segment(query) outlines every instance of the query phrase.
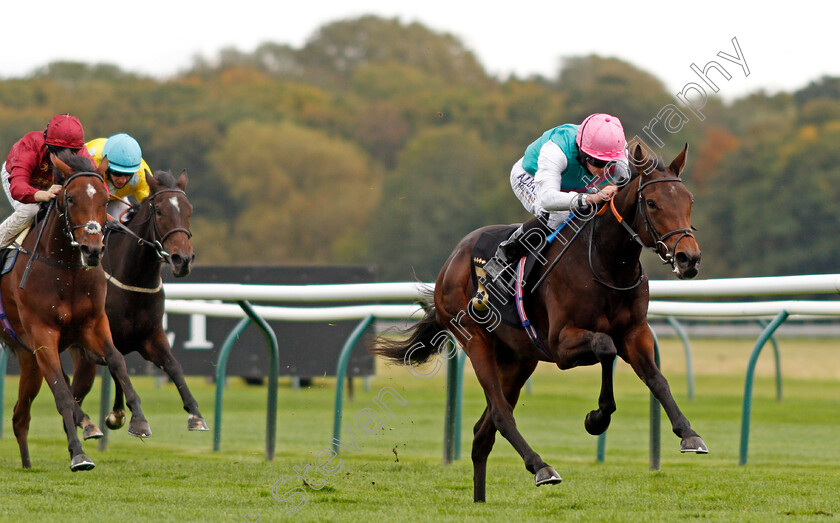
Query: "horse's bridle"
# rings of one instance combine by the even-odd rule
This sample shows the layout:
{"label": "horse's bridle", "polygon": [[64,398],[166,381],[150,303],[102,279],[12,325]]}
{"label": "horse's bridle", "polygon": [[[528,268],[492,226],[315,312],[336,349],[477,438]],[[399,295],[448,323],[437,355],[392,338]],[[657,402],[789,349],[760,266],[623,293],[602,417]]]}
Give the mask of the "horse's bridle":
{"label": "horse's bridle", "polygon": [[[93,219],[82,225],[73,225],[68,212],[68,199],[67,188],[74,179],[82,177],[94,177],[101,181],[104,188],[104,179],[100,174],[93,172],[78,172],[70,176],[64,181],[63,202],[63,209],[62,213],[64,217],[65,227],[65,232],[68,236],[73,247],[78,247],[81,240],[90,235],[102,233],[102,225]],[[75,239],[74,232],[79,228],[84,229],[84,233],[80,241]]]}
{"label": "horse's bridle", "polygon": [[[640,246],[656,253],[664,264],[670,264],[674,272],[678,272],[674,255],[678,243],[686,237],[694,238],[691,228],[678,228],[661,235],[656,230],[647,212],[642,192],[645,187],[654,183],[669,182],[683,183],[680,177],[667,177],[640,182],[637,191],[637,213],[641,215],[644,225],[654,242],[652,247],[644,244],[639,235],[616,210],[614,201],[615,197],[611,198],[609,204],[602,207],[597,214],[602,214],[609,208],[617,220]],[[592,246],[594,234],[590,234],[589,245],[589,262],[595,281],[613,290],[624,291],[636,288],[644,279],[644,272],[640,270],[639,279],[632,285],[625,287],[617,287],[598,278],[592,262]],[[672,250],[664,243],[669,237],[682,233],[675,242]]]}
{"label": "horse's bridle", "polygon": [[161,260],[169,263],[170,255],[163,247],[165,240],[175,233],[183,232],[189,240],[192,236],[190,229],[182,227],[175,227],[161,235],[156,218],[156,214],[154,206],[155,199],[162,194],[167,193],[175,193],[186,194],[183,190],[175,188],[166,188],[155,193],[146,200],[147,201],[139,205],[144,205],[148,202],[149,209],[152,226],[153,236],[151,241],[141,237],[127,227],[118,219],[110,222],[112,229],[118,229],[132,236],[138,240],[138,243],[145,245],[153,249]]}
{"label": "horse's bridle", "polygon": [[[683,239],[687,237],[694,238],[691,228],[678,228],[670,231],[663,235],[659,235],[652,223],[647,212],[647,207],[644,203],[643,199],[642,190],[647,186],[655,183],[664,182],[674,182],[683,183],[681,178],[677,177],[662,178],[650,180],[639,185],[638,192],[637,205],[638,211],[642,216],[646,228],[654,241],[654,247],[645,247],[657,254],[663,262],[663,264],[670,264],[676,273],[677,270],[675,264],[675,254],[678,243]],[[673,246],[673,251],[663,242],[672,236],[682,233],[677,239]],[[640,243],[637,233],[634,238]]]}

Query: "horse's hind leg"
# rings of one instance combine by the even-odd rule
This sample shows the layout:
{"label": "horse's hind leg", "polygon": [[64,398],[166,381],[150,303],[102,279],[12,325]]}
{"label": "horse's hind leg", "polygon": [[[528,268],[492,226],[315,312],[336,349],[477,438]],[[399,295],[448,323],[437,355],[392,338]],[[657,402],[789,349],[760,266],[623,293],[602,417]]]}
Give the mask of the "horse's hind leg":
{"label": "horse's hind leg", "polygon": [[672,395],[667,381],[656,366],[654,358],[654,341],[653,336],[648,326],[645,324],[628,334],[624,341],[624,351],[622,355],[631,365],[634,370],[649,388],[654,396],[662,405],[671,422],[673,431],[681,440],[681,452],[693,452],[701,454],[707,454],[708,450],[702,438],[692,429],[688,420],[682,413]]}
{"label": "horse's hind leg", "polygon": [[107,415],[105,423],[108,428],[112,430],[116,430],[124,426],[126,416],[124,398],[124,394],[118,378],[112,374],[114,385],[114,401],[111,412]]}
{"label": "horse's hind leg", "polygon": [[603,434],[609,426],[611,419],[611,415],[616,409],[613,387],[613,373],[614,364],[617,353],[616,348],[611,338],[605,334],[595,333],[591,342],[592,349],[601,366],[602,374],[602,383],[599,398],[599,408],[590,412],[585,418],[585,427],[588,433],[595,435]]}
{"label": "horse's hind leg", "polygon": [[[483,331],[475,330],[472,338],[464,347],[469,356],[477,377],[484,390],[488,405],[486,417],[499,432],[508,440],[523,459],[527,470],[535,475],[535,479],[538,485],[548,483],[556,483],[560,481],[560,477],[528,444],[518,430],[512,413],[512,409],[506,398],[503,390],[498,366],[493,348]],[[479,487],[475,484],[476,494],[481,493]],[[481,427],[477,430],[485,437]],[[483,444],[483,439],[478,442]]]}
{"label": "horse's hind leg", "polygon": [[31,406],[32,402],[40,390],[43,378],[33,355],[24,349],[18,349],[18,359],[20,370],[19,390],[18,399],[14,407],[12,423],[14,433],[18,442],[23,468],[31,468],[31,463],[28,446],[28,433],[31,416]]}
{"label": "horse's hind leg", "polygon": [[[472,459],[474,467],[474,502],[484,502],[486,497],[486,468],[487,460],[495,441],[496,428],[489,416],[489,404],[474,428],[474,437],[472,449]],[[522,388],[536,367],[537,361],[522,361],[511,364],[501,366],[501,381],[504,394],[511,411],[515,408]],[[538,481],[538,485],[543,483]]]}
{"label": "horse's hind leg", "polygon": [[77,347],[71,347],[69,350],[73,359],[74,372],[71,389],[75,402],[74,413],[76,425],[83,429],[83,440],[102,438],[104,435],[100,429],[94,424],[90,418],[81,408],[84,399],[92,387],[96,372],[96,365],[85,357],[83,350]]}
{"label": "horse's hind leg", "polygon": [[150,361],[165,372],[175,384],[183,402],[184,410],[189,413],[188,424],[188,431],[208,431],[208,427],[198,408],[197,402],[191,393],[187,385],[182,367],[172,354],[165,332],[161,329],[147,342],[142,345],[141,354],[146,360]]}

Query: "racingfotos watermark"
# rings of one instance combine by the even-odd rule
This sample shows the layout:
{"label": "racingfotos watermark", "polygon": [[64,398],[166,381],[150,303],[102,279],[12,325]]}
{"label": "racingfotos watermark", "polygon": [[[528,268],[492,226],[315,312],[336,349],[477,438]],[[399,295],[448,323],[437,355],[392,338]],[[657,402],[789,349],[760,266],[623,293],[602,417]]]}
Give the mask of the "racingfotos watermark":
{"label": "racingfotos watermark", "polygon": [[[409,372],[417,379],[431,379],[444,367],[440,360],[454,357],[458,353],[454,343],[449,343],[450,332],[463,341],[469,341],[472,337],[461,324],[466,317],[492,333],[502,322],[502,316],[496,304],[506,305],[516,295],[510,278],[500,278],[491,284],[484,276],[477,276],[477,280],[492,299],[485,300],[486,310],[478,308],[474,300],[469,301],[466,310],[462,310],[451,320],[447,330],[442,330],[430,340],[440,357],[434,360],[434,366],[429,372],[421,372],[413,366],[411,355],[416,351],[423,351],[426,347],[420,342],[412,346],[406,354],[404,363]],[[662,107],[641,131],[658,148],[665,148],[659,134],[663,130],[671,134],[679,133],[691,119],[677,105],[669,103]],[[690,80],[675,95],[676,102],[681,104],[701,121],[706,119],[701,111],[707,103],[709,95],[701,84]],[[615,162],[609,162],[600,175],[590,175],[585,179],[586,187],[580,194],[595,193],[597,186],[612,185],[620,188],[630,182],[630,175]],[[730,81],[733,77],[720,61],[711,60],[701,68],[692,62],[689,67],[712,92],[717,93],[721,89],[716,82]],[[543,226],[529,231],[521,238],[522,245],[543,266],[549,261],[541,254],[554,230],[543,220]],[[628,143],[628,161],[638,171],[649,175],[652,164],[634,157],[632,153],[638,145],[641,149],[644,159],[657,157],[656,152],[637,134]],[[570,220],[565,224],[573,233],[577,233],[585,223],[596,215],[595,205],[583,205],[583,199],[574,199],[571,210],[579,220]],[[724,51],[718,51],[717,56],[740,67],[746,78],[751,72],[736,36],[731,41],[734,55]],[[564,245],[574,238],[575,234],[555,236],[552,240]],[[608,201],[614,197],[614,193],[602,199]],[[513,271],[513,267],[508,266],[503,273]]]}
{"label": "racingfotos watermark", "polygon": [[[688,68],[698,77],[697,81],[688,81],[674,96],[674,103],[665,104],[628,143],[628,163],[639,173],[648,174],[655,165],[646,159],[659,157],[654,148],[664,149],[666,134],[679,133],[691,119],[688,114],[700,121],[706,120],[703,111],[708,101],[709,91],[718,94],[722,81],[732,81],[733,75],[727,68],[739,67],[746,78],[751,72],[737,38],[731,40],[733,51],[719,51],[716,56],[723,60],[710,60],[702,67],[692,62]],[[271,494],[289,516],[298,513],[308,504],[310,493],[322,490],[330,479],[345,469],[345,461],[338,456],[338,448],[355,455],[362,448],[356,435],[373,436],[382,430],[386,422],[394,418],[396,409],[409,403],[393,387],[383,387],[372,400],[373,405],[359,410],[351,423],[344,425],[345,435],[316,453],[311,463],[292,466],[292,472],[277,479],[271,487]],[[502,322],[502,313],[498,307],[507,305],[517,296],[512,281],[518,277],[511,273],[490,283],[482,274],[476,274],[476,280],[487,293],[487,298],[480,303],[473,299],[468,301],[466,308],[451,318],[446,326],[429,339],[430,347],[422,340],[410,346],[404,354],[403,365],[415,379],[431,380],[445,367],[445,363],[458,355],[457,339],[462,345],[473,338],[463,325],[467,319],[491,334]],[[560,234],[543,219],[542,225],[523,234],[521,244],[543,267],[550,262],[542,253],[549,242],[559,243],[564,246],[573,240],[588,221],[596,215],[596,205],[587,204],[586,195],[599,195],[600,201],[609,202],[618,191],[599,191],[598,187],[611,186],[622,187],[632,180],[626,163],[610,162],[585,179],[585,187],[573,201],[570,211],[578,220],[567,220],[564,227],[573,234]],[[432,362],[432,367],[422,371],[414,361]],[[644,160],[637,159],[633,153],[639,147],[643,153]],[[507,265],[505,272],[515,270]],[[414,358],[415,352],[423,356]]]}

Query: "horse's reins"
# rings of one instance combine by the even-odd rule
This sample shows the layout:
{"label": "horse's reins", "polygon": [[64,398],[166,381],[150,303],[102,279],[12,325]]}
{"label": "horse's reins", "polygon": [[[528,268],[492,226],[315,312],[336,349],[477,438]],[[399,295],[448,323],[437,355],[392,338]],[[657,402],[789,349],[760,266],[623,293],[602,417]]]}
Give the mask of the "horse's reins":
{"label": "horse's reins", "polygon": [[[691,228],[678,228],[661,235],[657,232],[648,215],[643,200],[642,190],[650,184],[662,182],[675,182],[682,183],[682,179],[678,177],[670,177],[650,180],[639,184],[637,191],[637,211],[642,217],[645,226],[654,241],[654,247],[649,247],[644,244],[636,231],[622,217],[615,207],[615,197],[611,198],[609,204],[602,207],[596,215],[601,216],[609,208],[616,219],[630,235],[634,241],[644,248],[656,253],[665,264],[670,264],[674,271],[677,272],[674,253],[679,242],[686,237],[694,238]],[[644,274],[641,270],[639,280],[633,285],[626,287],[620,287],[614,286],[598,278],[592,262],[592,248],[594,234],[590,234],[589,245],[589,264],[595,281],[613,290],[624,291],[634,289],[644,281]],[[683,233],[675,242],[672,250],[663,241],[679,233]]]}
{"label": "horse's reins", "polygon": [[[64,232],[68,236],[73,247],[78,247],[79,243],[75,238],[73,233],[76,229],[83,228],[85,229],[82,239],[91,234],[97,234],[102,232],[101,224],[92,220],[83,225],[73,225],[70,219],[69,214],[66,210],[68,205],[68,198],[66,190],[72,180],[81,177],[95,177],[104,183],[104,180],[100,174],[93,172],[84,171],[75,173],[67,178],[63,183]],[[27,280],[32,267],[32,263],[37,259],[46,263],[49,265],[61,268],[76,268],[76,265],[68,267],[56,263],[38,254],[37,249],[46,226],[49,216],[56,204],[56,200],[52,198],[48,206],[47,211],[43,220],[43,225],[39,228],[38,233],[33,251],[30,253],[21,247],[20,251],[30,255],[30,259],[28,261],[19,285],[19,289],[24,289]]]}
{"label": "horse's reins", "polygon": [[[154,205],[154,201],[156,197],[164,193],[172,192],[185,194],[184,190],[173,188],[168,188],[157,192],[148,198],[150,210],[150,215],[148,220],[152,220],[153,240],[151,241],[141,237],[129,228],[124,225],[119,218],[108,222],[108,227],[110,230],[123,232],[137,239],[139,245],[144,245],[154,250],[158,257],[165,262],[170,263],[170,254],[166,252],[163,246],[163,242],[171,235],[178,232],[186,233],[188,240],[192,235],[188,228],[178,227],[173,228],[163,235],[161,235],[158,227]],[[128,285],[121,282],[105,271],[106,279],[116,286],[127,291],[153,294],[159,292],[162,287],[162,279],[155,288],[147,288]]]}
{"label": "horse's reins", "polygon": [[151,241],[141,237],[123,224],[119,218],[108,222],[108,227],[112,230],[117,230],[125,233],[137,239],[139,244],[145,245],[153,249],[161,260],[169,263],[170,255],[163,247],[163,242],[173,234],[180,232],[186,233],[188,240],[192,235],[189,229],[182,227],[175,227],[161,235],[156,218],[156,214],[154,208],[154,201],[160,194],[176,192],[175,193],[185,194],[184,190],[173,188],[168,188],[157,192],[147,199],[150,209],[150,217],[147,219],[152,221],[153,237]]}

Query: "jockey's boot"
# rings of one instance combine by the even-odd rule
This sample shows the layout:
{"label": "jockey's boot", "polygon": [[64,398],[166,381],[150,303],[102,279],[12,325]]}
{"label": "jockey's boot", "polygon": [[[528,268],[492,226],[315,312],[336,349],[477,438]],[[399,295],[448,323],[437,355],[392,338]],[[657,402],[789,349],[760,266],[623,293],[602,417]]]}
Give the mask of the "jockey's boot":
{"label": "jockey's boot", "polygon": [[495,254],[483,267],[490,281],[495,282],[510,265],[520,259],[525,253],[525,248],[522,244],[521,240],[523,236],[525,224],[523,224],[506,240],[499,245]]}

